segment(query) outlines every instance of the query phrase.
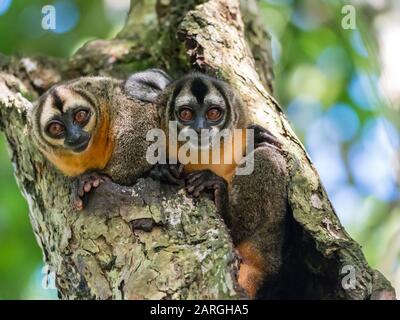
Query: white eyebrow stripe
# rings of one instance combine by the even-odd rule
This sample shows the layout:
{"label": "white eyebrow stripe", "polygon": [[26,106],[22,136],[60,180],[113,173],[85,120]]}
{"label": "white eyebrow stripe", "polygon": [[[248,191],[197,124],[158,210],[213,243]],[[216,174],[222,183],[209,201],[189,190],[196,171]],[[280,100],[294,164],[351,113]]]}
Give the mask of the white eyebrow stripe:
{"label": "white eyebrow stripe", "polygon": [[88,107],[91,106],[90,102],[87,101],[84,97],[80,96],[70,96],[65,100],[63,109],[65,113],[66,112],[70,109],[72,109],[76,108],[80,106]]}
{"label": "white eyebrow stripe", "polygon": [[186,96],[178,96],[175,101],[175,106],[179,107],[184,105],[188,105],[197,103],[197,101],[194,96],[190,96],[184,95]]}
{"label": "white eyebrow stripe", "polygon": [[214,96],[208,96],[204,101],[205,103],[210,104],[214,104],[221,107],[226,107],[225,102],[225,101],[222,97]]}
{"label": "white eyebrow stripe", "polygon": [[54,108],[53,103],[51,98],[47,98],[43,105],[41,114],[39,120],[41,127],[44,128],[49,120],[55,117],[56,116],[61,115],[61,113],[58,109]]}

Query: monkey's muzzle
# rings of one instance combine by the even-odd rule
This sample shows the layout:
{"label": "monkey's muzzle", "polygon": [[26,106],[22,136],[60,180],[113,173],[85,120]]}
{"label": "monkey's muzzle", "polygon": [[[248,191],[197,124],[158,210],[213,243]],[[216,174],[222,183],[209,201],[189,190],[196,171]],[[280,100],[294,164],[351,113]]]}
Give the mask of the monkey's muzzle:
{"label": "monkey's muzzle", "polygon": [[72,150],[73,152],[78,153],[83,152],[88,146],[90,141],[91,135],[87,133],[83,133],[78,136],[71,137],[67,137],[64,143],[66,147]]}

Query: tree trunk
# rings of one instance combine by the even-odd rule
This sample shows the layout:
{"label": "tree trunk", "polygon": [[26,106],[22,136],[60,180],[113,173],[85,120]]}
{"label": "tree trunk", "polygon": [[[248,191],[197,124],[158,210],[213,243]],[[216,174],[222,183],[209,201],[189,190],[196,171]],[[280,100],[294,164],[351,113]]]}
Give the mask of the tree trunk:
{"label": "tree trunk", "polygon": [[[204,299],[239,298],[243,296],[236,283],[238,258],[234,252],[228,231],[209,200],[205,199],[195,203],[182,192],[171,186],[161,185],[149,179],[140,179],[133,187],[124,187],[111,183],[100,186],[93,195],[86,210],[82,213],[74,212],[70,206],[71,183],[46,161],[32,144],[30,137],[29,111],[37,97],[55,83],[84,75],[105,75],[124,79],[132,72],[150,67],[164,68],[175,77],[190,70],[197,69],[225,78],[238,91],[249,110],[253,121],[267,127],[285,143],[283,147],[288,165],[288,197],[292,215],[294,251],[297,255],[291,273],[302,280],[292,287],[287,297],[350,299],[393,298],[395,293],[389,282],[379,273],[368,266],[359,246],[346,232],[339,221],[315,170],[303,147],[291,129],[285,116],[272,96],[272,66],[268,36],[257,20],[256,0],[243,1],[241,10],[239,0],[143,0],[133,1],[125,27],[115,39],[93,41],[85,45],[71,59],[62,60],[45,57],[0,57],[0,129],[5,132],[17,180],[29,205],[31,223],[45,261],[56,274],[56,284],[61,298],[106,299]],[[342,286],[343,266],[350,266],[355,269],[356,287]]]}

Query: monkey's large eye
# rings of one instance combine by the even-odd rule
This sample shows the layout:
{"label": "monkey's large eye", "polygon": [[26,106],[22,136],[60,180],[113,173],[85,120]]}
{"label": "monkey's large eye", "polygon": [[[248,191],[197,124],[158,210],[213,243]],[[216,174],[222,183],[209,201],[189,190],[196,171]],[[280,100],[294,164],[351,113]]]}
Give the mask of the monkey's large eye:
{"label": "monkey's large eye", "polygon": [[193,119],[193,116],[194,114],[192,110],[188,108],[182,108],[181,110],[180,108],[178,115],[180,119],[180,120],[185,121],[189,121]]}
{"label": "monkey's large eye", "polygon": [[81,109],[76,112],[75,111],[74,118],[74,122],[80,125],[83,125],[87,123],[89,116],[89,111],[84,109]]}
{"label": "monkey's large eye", "polygon": [[222,115],[222,112],[217,108],[213,107],[208,110],[206,114],[208,119],[212,121],[216,121],[220,119]]}
{"label": "monkey's large eye", "polygon": [[65,129],[64,125],[61,123],[57,121],[53,121],[52,123],[51,121],[47,127],[47,131],[52,137],[56,138],[60,138],[63,136]]}

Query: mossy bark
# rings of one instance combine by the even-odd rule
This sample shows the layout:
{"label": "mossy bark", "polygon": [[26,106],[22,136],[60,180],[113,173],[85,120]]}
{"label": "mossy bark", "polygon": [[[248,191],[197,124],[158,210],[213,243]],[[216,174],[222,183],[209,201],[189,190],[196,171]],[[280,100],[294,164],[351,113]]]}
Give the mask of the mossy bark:
{"label": "mossy bark", "polygon": [[[90,41],[70,58],[65,60],[46,57],[0,57],[0,128],[6,135],[17,181],[29,204],[31,222],[45,261],[56,274],[57,287],[62,298],[132,299],[237,298],[243,297],[235,280],[238,262],[227,231],[211,202],[205,199],[195,203],[182,192],[147,179],[140,179],[133,187],[123,187],[110,183],[100,187],[93,195],[88,208],[82,213],[74,212],[70,206],[71,183],[51,166],[34,147],[30,138],[28,112],[36,98],[52,85],[60,81],[84,75],[104,75],[122,78],[135,71],[154,66],[167,69],[174,77],[196,68],[228,80],[237,89],[246,105],[253,121],[269,128],[282,142],[288,165],[288,196],[294,229],[293,246],[298,255],[291,274],[302,275],[298,288],[292,288],[290,296],[319,298],[350,299],[393,298],[395,293],[389,282],[378,272],[369,267],[358,244],[347,234],[337,217],[317,174],[303,147],[291,129],[285,116],[272,96],[272,66],[268,36],[256,19],[255,1],[242,2],[242,11],[238,0],[192,0],[188,1],[168,0],[133,1],[126,25],[115,39]],[[351,266],[356,270],[357,286],[346,290],[342,285],[343,275],[341,271],[344,266]]]}

